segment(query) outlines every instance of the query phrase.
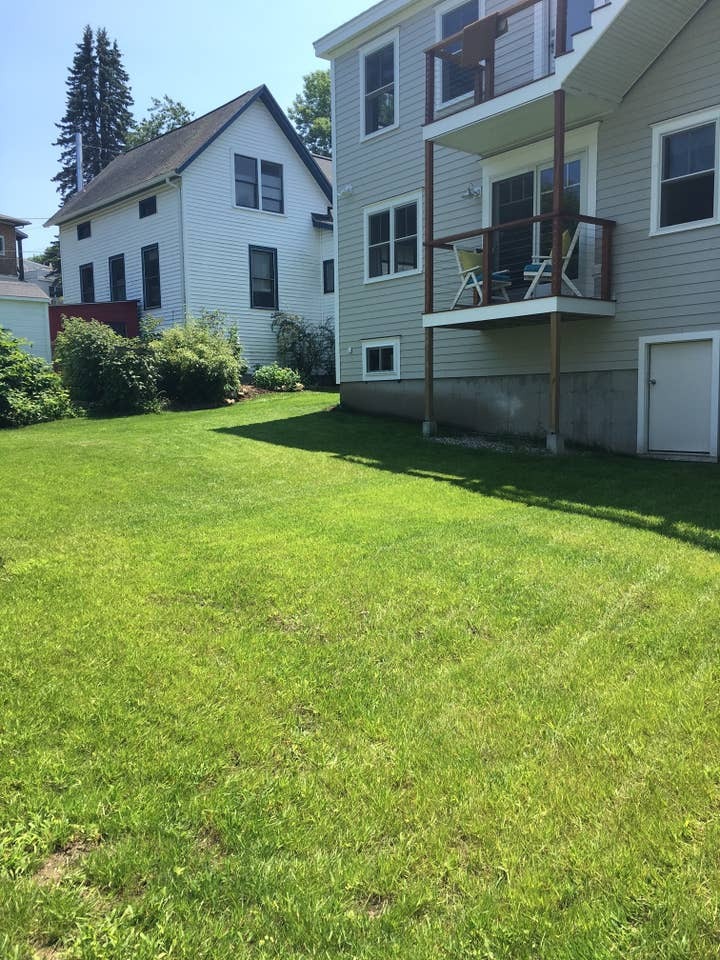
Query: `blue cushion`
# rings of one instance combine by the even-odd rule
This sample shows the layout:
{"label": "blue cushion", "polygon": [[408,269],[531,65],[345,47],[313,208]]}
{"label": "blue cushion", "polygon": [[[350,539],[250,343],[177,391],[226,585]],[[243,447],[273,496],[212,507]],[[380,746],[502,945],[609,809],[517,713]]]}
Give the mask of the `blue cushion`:
{"label": "blue cushion", "polygon": [[[542,264],[538,263],[534,263],[524,266],[524,274],[531,274],[536,275],[541,271]],[[543,272],[551,276],[552,272],[552,266],[553,265],[549,264],[544,267]]]}

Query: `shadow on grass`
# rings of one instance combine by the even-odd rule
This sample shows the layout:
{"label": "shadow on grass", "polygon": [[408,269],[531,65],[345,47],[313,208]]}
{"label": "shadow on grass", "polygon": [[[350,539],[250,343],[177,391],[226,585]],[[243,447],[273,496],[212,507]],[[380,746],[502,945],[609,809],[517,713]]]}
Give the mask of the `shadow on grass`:
{"label": "shadow on grass", "polygon": [[322,453],[372,469],[449,484],[471,492],[539,508],[587,516],[655,533],[720,553],[720,469],[716,465],[653,461],[609,455],[587,454],[557,458],[524,454],[503,454],[438,445],[421,439],[417,425],[358,415],[335,409],[306,415],[218,429],[218,433],[295,449]]}

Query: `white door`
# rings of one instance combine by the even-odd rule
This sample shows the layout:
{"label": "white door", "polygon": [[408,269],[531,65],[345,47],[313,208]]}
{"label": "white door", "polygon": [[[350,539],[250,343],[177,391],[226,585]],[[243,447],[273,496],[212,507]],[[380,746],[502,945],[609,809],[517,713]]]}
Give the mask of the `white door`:
{"label": "white door", "polygon": [[648,398],[648,448],[650,452],[710,454],[712,446],[712,418],[713,340],[693,340],[650,344]]}

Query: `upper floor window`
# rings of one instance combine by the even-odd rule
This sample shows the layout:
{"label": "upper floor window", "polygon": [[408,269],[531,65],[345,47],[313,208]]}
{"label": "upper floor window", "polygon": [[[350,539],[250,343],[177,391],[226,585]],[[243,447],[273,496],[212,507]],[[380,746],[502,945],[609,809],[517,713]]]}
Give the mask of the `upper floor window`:
{"label": "upper floor window", "polygon": [[152,244],[141,249],[143,288],[143,297],[145,310],[161,307],[161,290],[160,279],[159,248],[157,244]]}
{"label": "upper floor window", "polygon": [[126,296],[125,259],[123,254],[109,257],[109,273],[111,301],[124,301]]}
{"label": "upper floor window", "polygon": [[256,158],[235,154],[234,159],[235,193],[235,206],[257,209],[261,207],[264,212],[284,213],[284,188],[283,165],[262,159],[259,164]]}
{"label": "upper floor window", "polygon": [[139,200],[139,218],[144,218],[153,215],[157,213],[157,199],[155,195]]}
{"label": "upper floor window", "polygon": [[250,260],[250,286],[251,308],[278,310],[277,250],[273,248],[251,246],[249,250]]}
{"label": "upper floor window", "polygon": [[653,167],[651,232],[656,233],[676,231],[720,222],[719,193],[718,189],[719,173],[718,151],[720,146],[720,108],[657,125],[653,132]]}
{"label": "upper floor window", "polygon": [[91,237],[91,222],[89,221],[77,224],[77,239],[80,240],[86,239]]}
{"label": "upper floor window", "polygon": [[[462,31],[468,25],[480,19],[484,11],[484,0],[472,0],[458,4],[452,0],[439,8],[437,15],[438,31],[438,39],[442,40]],[[443,60],[441,64],[441,104],[446,104],[474,92],[476,76],[475,71],[464,68],[454,63]],[[458,40],[449,51],[458,54],[462,48],[462,40]]]}
{"label": "upper floor window", "polygon": [[335,264],[334,259],[323,260],[323,294],[331,294],[335,292]]}
{"label": "upper floor window", "polygon": [[420,272],[420,240],[418,229],[421,216],[419,194],[413,194],[367,208],[365,214],[366,282],[385,279],[403,274]]}
{"label": "upper floor window", "polygon": [[94,280],[94,270],[92,262],[79,267],[81,303],[91,303],[95,302]]}
{"label": "upper floor window", "polygon": [[396,30],[392,35],[386,36],[365,47],[360,51],[363,113],[362,122],[362,136],[367,137],[398,126],[398,115],[398,39],[399,35]]}
{"label": "upper floor window", "polygon": [[0,235],[0,256],[4,256],[6,251],[5,250],[5,240],[4,236]]}

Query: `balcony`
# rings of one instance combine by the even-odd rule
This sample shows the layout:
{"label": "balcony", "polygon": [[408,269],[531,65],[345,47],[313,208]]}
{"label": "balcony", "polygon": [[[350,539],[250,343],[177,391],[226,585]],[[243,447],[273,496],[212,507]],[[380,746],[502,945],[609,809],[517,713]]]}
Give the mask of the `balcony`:
{"label": "balcony", "polygon": [[[575,213],[558,215],[547,213],[524,219],[429,240],[426,244],[433,267],[432,276],[426,276],[426,310],[423,317],[424,328],[482,329],[547,321],[553,313],[562,313],[567,319],[583,317],[611,317],[615,315],[612,287],[612,263],[615,222]],[[492,285],[483,281],[488,275],[493,277]]]}

